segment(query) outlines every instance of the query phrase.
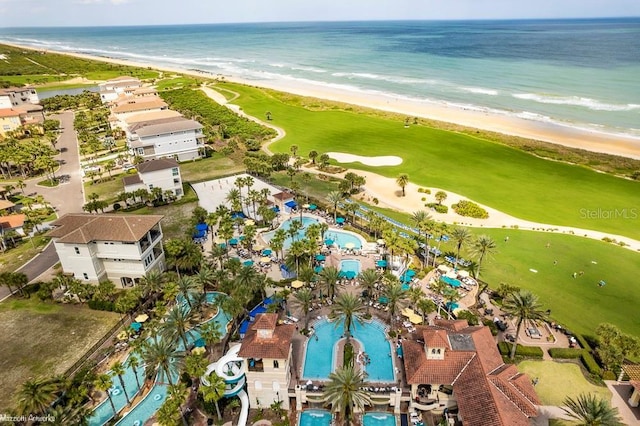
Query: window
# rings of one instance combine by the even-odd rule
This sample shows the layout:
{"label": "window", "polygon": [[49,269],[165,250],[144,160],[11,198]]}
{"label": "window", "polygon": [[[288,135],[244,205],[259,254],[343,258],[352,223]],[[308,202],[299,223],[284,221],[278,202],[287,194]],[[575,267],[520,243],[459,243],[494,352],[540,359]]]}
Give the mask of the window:
{"label": "window", "polygon": [[74,247],[75,254],[80,254],[80,251],[78,247]]}
{"label": "window", "polygon": [[144,148],[137,148],[137,154],[140,155],[144,155]]}
{"label": "window", "polygon": [[172,175],[174,176],[178,176],[179,174],[179,169],[177,168],[172,168]]}
{"label": "window", "polygon": [[83,273],[83,277],[85,280],[89,280],[87,279],[89,278],[87,273]]}
{"label": "window", "polygon": [[274,360],[273,362],[273,366],[276,370],[277,369],[279,368],[279,364],[278,360]]}

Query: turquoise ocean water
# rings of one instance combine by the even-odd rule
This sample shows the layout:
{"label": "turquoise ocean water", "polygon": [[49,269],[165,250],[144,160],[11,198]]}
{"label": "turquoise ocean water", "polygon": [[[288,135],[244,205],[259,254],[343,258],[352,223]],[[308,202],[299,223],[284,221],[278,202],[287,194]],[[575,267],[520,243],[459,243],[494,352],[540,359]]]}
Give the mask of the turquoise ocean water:
{"label": "turquoise ocean water", "polygon": [[134,60],[139,62],[198,70],[256,81],[308,83],[346,91],[361,92],[446,104],[608,132],[640,136],[640,18],[626,19],[501,21],[437,21],[290,23],[76,28],[0,28],[0,40],[36,47]]}

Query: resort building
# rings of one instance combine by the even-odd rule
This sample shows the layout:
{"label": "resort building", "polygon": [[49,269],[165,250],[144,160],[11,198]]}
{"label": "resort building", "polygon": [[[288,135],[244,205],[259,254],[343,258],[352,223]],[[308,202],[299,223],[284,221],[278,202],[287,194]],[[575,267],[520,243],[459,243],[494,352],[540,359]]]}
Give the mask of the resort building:
{"label": "resort building", "polygon": [[167,104],[159,98],[154,96],[147,96],[149,97],[137,98],[129,98],[125,101],[119,103],[111,108],[111,111],[116,120],[114,124],[124,130],[127,126],[126,121],[127,118],[133,115],[144,113],[160,111],[167,109]]}
{"label": "resort building", "polygon": [[130,132],[132,127],[138,124],[147,123],[152,123],[158,120],[181,118],[184,117],[179,112],[172,110],[167,109],[159,111],[146,113],[135,114],[130,116],[126,118],[126,129]]}
{"label": "resort building", "polygon": [[275,206],[277,206],[279,210],[285,212],[290,213],[292,209],[296,206],[293,195],[287,192],[279,192],[272,195],[274,200]]}
{"label": "resort building", "polygon": [[130,127],[128,138],[128,144],[132,154],[140,156],[146,160],[167,157],[173,157],[180,161],[185,161],[200,158],[204,155],[205,136],[203,132],[203,126],[196,121],[183,118],[158,120],[154,123],[139,123]]}
{"label": "resort building", "polygon": [[162,231],[160,223],[162,216],[156,215],[117,215],[67,214],[50,224],[55,228],[47,233],[52,239],[64,272],[71,274],[78,279],[97,283],[106,280],[110,280],[124,287],[131,286],[150,270],[165,270],[165,256],[162,244]]}
{"label": "resort building", "polygon": [[278,324],[278,314],[272,313],[264,313],[256,316],[256,320],[249,328],[242,342],[238,355],[247,360],[244,366],[248,393],[250,397],[251,407],[269,408],[274,402],[282,401],[282,409],[289,410],[288,390],[291,382],[292,340],[296,325],[291,324]]}
{"label": "resort building", "polygon": [[18,88],[15,87],[11,88],[0,89],[0,109],[12,108],[18,106],[29,104],[39,104],[39,98],[35,89],[30,87],[22,87]]}
{"label": "resort building", "polygon": [[411,407],[420,410],[458,410],[458,420],[466,426],[505,426],[530,425],[530,419],[537,416],[537,407],[540,403],[528,375],[519,373],[514,365],[504,363],[489,328],[484,326],[469,326],[466,320],[449,321],[436,320],[434,326],[418,326],[409,338],[403,339],[401,345],[407,383],[410,387]]}
{"label": "resort building", "polygon": [[127,76],[121,76],[99,84],[99,91],[102,102],[105,103],[116,100],[121,95],[132,95],[135,90],[142,87],[142,84],[139,79]]}
{"label": "resort building", "polygon": [[21,126],[20,112],[10,108],[5,109],[0,109],[0,135],[4,136],[8,133],[13,131],[17,129]]}
{"label": "resort building", "polygon": [[141,163],[136,166],[138,173],[134,175],[123,177],[124,192],[133,192],[141,188],[151,191],[155,188],[161,188],[163,192],[170,191],[175,199],[180,199],[183,195],[182,181],[179,166],[176,160],[172,158],[162,158]]}

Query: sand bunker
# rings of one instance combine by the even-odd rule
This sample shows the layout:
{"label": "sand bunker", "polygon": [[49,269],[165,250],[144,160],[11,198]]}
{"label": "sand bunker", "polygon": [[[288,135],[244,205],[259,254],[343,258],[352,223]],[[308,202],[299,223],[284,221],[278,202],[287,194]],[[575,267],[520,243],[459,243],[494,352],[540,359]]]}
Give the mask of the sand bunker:
{"label": "sand bunker", "polygon": [[361,156],[344,153],[332,152],[328,152],[329,157],[341,163],[359,162],[365,165],[372,166],[395,166],[400,165],[403,161],[401,157],[395,156],[381,156],[371,157]]}

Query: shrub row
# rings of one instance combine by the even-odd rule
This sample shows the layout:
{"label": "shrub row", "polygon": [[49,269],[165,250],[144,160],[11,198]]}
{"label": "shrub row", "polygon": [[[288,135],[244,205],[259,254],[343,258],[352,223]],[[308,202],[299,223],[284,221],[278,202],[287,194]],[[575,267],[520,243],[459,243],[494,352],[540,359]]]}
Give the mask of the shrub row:
{"label": "shrub row", "polygon": [[[543,355],[543,351],[540,347],[534,346],[523,346],[518,344],[516,348],[516,357],[542,359]],[[508,356],[510,353],[513,344],[506,342],[498,342],[498,348],[501,354],[501,355]]]}
{"label": "shrub row", "polygon": [[484,219],[489,217],[488,212],[477,204],[473,202],[466,200],[462,200],[457,203],[452,205],[452,207],[456,213],[462,216],[475,218],[479,218]]}
{"label": "shrub row", "polygon": [[552,348],[547,350],[552,358],[561,359],[576,359],[581,358],[584,351],[583,349],[571,348]]}
{"label": "shrub row", "polygon": [[581,360],[585,367],[589,372],[590,374],[598,376],[602,376],[602,371],[600,367],[594,358],[588,350],[583,350],[581,356]]}
{"label": "shrub row", "polygon": [[439,213],[448,213],[448,207],[445,205],[440,204],[436,203],[428,203],[424,205],[426,206],[424,207],[428,207],[434,210]]}
{"label": "shrub row", "polygon": [[87,301],[87,304],[91,309],[105,311],[111,311],[111,312],[115,311],[115,306],[114,302],[106,300],[92,300],[94,299]]}

